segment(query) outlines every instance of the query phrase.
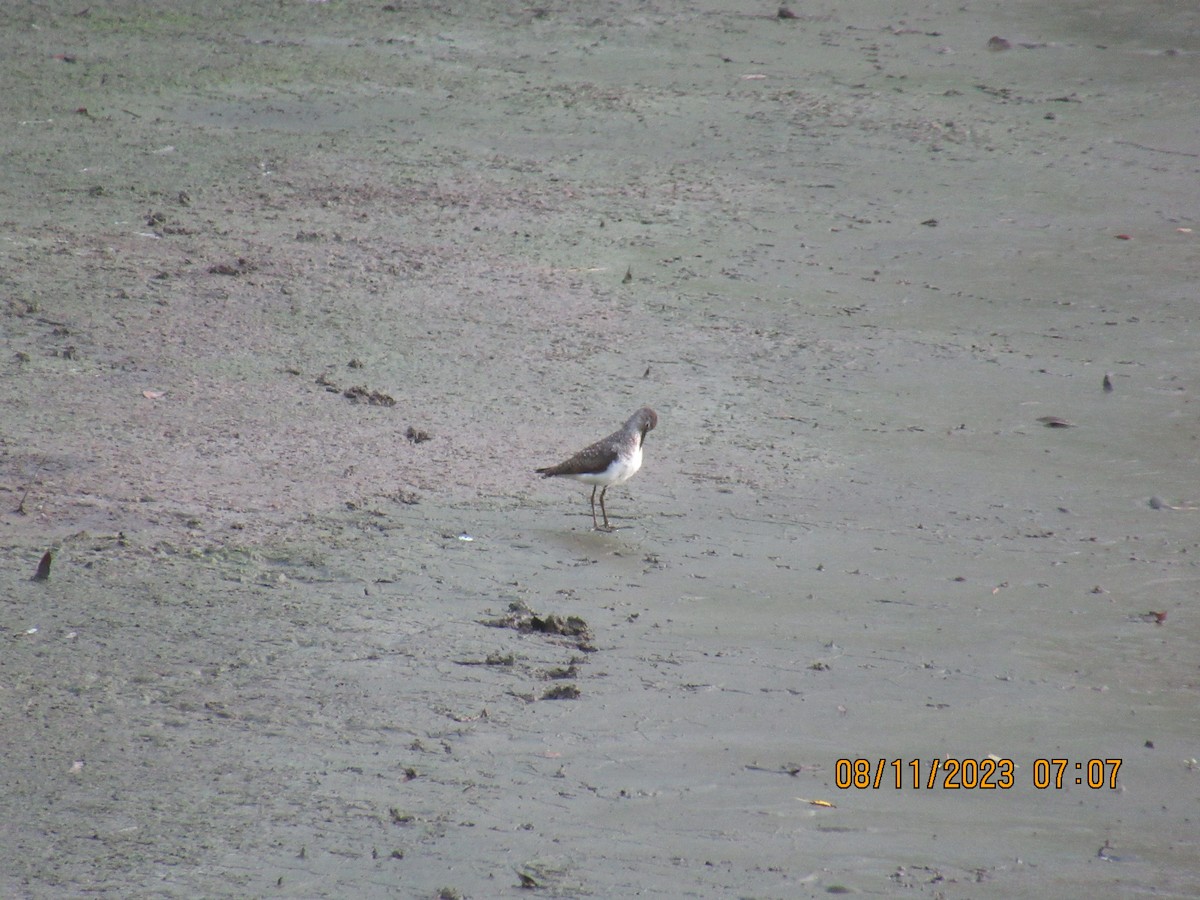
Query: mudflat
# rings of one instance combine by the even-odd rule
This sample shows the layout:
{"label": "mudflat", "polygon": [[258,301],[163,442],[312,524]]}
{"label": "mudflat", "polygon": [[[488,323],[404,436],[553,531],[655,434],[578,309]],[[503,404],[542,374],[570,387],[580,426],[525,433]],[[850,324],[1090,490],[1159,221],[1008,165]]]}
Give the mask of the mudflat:
{"label": "mudflat", "polygon": [[[1186,4],[921,2],[507,4],[126,2],[8,5],[0,15],[4,177],[0,184],[0,760],[0,894],[6,897],[801,897],[849,894],[993,898],[1197,896],[1200,497],[1197,468],[1200,14]],[[639,474],[606,496],[614,533],[593,531],[587,489],[534,474],[616,428],[643,404],[659,412]]]}

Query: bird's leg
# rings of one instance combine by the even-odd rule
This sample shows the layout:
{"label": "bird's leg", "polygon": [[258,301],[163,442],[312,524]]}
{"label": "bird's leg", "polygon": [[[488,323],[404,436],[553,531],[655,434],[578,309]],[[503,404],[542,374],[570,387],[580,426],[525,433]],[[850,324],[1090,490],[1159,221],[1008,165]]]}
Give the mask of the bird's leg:
{"label": "bird's leg", "polygon": [[608,520],[604,502],[604,498],[607,489],[607,485],[601,490],[600,497],[600,503],[604,521],[605,530],[612,530]]}
{"label": "bird's leg", "polygon": [[[596,491],[597,487],[595,484],[591,495],[591,510],[593,518],[594,529],[598,528],[598,525],[595,514]],[[602,496],[602,509],[603,507],[603,494]]]}

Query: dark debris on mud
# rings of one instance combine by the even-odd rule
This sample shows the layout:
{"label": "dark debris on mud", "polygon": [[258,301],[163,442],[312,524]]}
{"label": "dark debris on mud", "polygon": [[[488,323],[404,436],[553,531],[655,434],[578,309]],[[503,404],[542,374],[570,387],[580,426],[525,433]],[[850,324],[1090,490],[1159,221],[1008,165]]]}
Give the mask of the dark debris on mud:
{"label": "dark debris on mud", "polygon": [[[502,616],[479,621],[486,627],[510,629],[522,634],[539,634],[551,638],[554,643],[585,653],[595,652],[590,628],[582,618],[576,616],[544,615],[534,612],[523,601],[512,601]],[[484,661],[459,661],[464,665],[487,665],[522,670],[525,675],[540,680],[557,682],[538,694],[531,692],[512,692],[527,703],[542,700],[577,700],[583,695],[577,684],[567,682],[579,677],[587,657],[575,655],[563,665],[545,668],[520,666],[515,654],[489,654]]]}
{"label": "dark debris on mud", "polygon": [[481,620],[480,624],[490,627],[512,629],[522,633],[538,633],[570,639],[562,642],[571,645],[584,652],[595,652],[590,629],[585,620],[576,616],[563,617],[556,614],[542,615],[534,612],[523,602],[518,600],[510,603],[506,613],[498,618]]}
{"label": "dark debris on mud", "polygon": [[361,385],[344,388],[334,381],[328,373],[323,373],[315,378],[316,384],[325,388],[327,392],[338,393],[355,403],[365,403],[373,406],[394,407],[397,403],[392,396],[383,392]]}

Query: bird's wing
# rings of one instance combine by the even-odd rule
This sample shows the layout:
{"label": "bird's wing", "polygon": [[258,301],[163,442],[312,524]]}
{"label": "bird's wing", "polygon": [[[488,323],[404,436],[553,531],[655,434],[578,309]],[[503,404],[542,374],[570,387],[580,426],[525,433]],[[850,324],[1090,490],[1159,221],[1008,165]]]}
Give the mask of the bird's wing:
{"label": "bird's wing", "polygon": [[592,474],[605,471],[617,457],[618,440],[624,432],[618,432],[589,446],[557,465],[536,470],[545,477],[564,475]]}

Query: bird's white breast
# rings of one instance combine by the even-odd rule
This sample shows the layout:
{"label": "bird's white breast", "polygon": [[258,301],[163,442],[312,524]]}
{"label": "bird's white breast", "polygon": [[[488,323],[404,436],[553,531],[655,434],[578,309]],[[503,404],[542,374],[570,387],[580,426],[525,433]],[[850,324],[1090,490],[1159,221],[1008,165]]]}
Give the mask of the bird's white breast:
{"label": "bird's white breast", "polygon": [[619,456],[610,468],[613,473],[611,484],[619,484],[624,482],[634,475],[641,467],[643,458],[642,446],[638,445],[629,456]]}

